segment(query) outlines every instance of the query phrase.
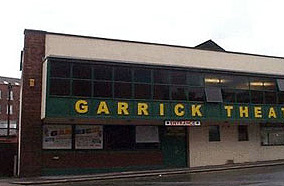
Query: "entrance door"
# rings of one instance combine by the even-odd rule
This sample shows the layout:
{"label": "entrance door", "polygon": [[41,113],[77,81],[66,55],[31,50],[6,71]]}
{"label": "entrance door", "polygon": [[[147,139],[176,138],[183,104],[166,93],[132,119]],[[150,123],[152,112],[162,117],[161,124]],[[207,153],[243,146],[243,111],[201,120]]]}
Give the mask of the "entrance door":
{"label": "entrance door", "polygon": [[187,165],[187,154],[186,131],[184,127],[166,127],[162,129],[161,142],[161,149],[162,149],[164,165],[167,167],[186,167]]}

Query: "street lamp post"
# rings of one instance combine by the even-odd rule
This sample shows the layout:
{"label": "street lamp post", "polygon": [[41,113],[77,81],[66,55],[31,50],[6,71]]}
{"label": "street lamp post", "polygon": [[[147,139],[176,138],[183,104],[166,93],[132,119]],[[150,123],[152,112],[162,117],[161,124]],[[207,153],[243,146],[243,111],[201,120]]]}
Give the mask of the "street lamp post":
{"label": "street lamp post", "polygon": [[9,138],[10,134],[10,108],[11,94],[12,86],[10,82],[8,85],[8,105],[7,103],[8,107],[8,111],[7,122],[7,135]]}

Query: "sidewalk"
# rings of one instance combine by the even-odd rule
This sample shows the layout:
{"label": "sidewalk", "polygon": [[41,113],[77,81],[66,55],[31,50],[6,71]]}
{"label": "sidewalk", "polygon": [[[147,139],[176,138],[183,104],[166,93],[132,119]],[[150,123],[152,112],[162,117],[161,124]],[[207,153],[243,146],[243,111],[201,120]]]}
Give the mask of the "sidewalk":
{"label": "sidewalk", "polygon": [[20,178],[0,179],[0,185],[6,186],[10,186],[15,184],[22,185],[50,184],[74,182],[90,181],[101,180],[115,179],[128,178],[140,177],[155,176],[165,175],[180,174],[190,173],[191,174],[203,172],[222,171],[236,169],[250,168],[268,166],[284,165],[284,160],[279,161],[256,162],[252,163],[232,164],[218,166],[210,166],[194,168],[189,168],[167,169],[158,170],[144,171],[130,171],[126,172],[106,173],[102,174],[82,175],[55,176],[46,176],[30,178]]}

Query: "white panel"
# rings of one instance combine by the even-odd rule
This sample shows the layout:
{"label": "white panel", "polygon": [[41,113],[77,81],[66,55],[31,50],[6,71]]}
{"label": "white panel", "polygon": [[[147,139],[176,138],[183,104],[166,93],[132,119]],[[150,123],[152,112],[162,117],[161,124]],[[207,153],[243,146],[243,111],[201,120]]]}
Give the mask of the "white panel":
{"label": "white panel", "polygon": [[267,57],[232,53],[221,52],[200,50],[191,48],[176,47],[159,45],[117,41],[101,39],[89,38],[51,34],[47,34],[46,41],[46,56],[58,56],[74,58],[100,60],[107,60],[121,62],[125,62],[143,64],[163,65],[172,66],[189,67],[219,70],[259,73],[280,75],[284,75],[284,59],[280,58]]}

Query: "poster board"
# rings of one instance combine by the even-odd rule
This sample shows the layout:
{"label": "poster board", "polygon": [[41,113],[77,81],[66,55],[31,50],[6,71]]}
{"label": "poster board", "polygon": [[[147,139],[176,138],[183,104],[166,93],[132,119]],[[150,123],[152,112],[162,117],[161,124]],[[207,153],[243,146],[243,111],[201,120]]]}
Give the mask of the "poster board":
{"label": "poster board", "polygon": [[71,149],[72,147],[72,127],[69,125],[46,125],[44,126],[43,127],[43,149]]}
{"label": "poster board", "polygon": [[75,135],[75,149],[103,149],[103,128],[102,126],[92,125],[78,125],[76,126]]}
{"label": "poster board", "polygon": [[159,134],[158,127],[156,126],[136,126],[136,143],[159,143]]}

